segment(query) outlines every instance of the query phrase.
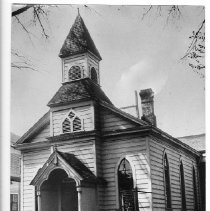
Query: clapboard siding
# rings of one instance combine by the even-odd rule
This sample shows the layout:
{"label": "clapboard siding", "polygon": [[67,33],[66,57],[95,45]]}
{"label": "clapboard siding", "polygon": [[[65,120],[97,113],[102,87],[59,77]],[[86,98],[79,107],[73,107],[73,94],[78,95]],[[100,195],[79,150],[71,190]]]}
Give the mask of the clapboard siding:
{"label": "clapboard siding", "polygon": [[63,81],[65,82],[69,81],[68,73],[70,68],[75,65],[80,66],[81,69],[83,73],[81,73],[85,76],[83,77],[87,77],[88,75],[87,60],[85,56],[86,55],[84,55],[79,58],[67,59],[64,60],[64,66],[63,68],[64,72],[63,77]]}
{"label": "clapboard siding", "polygon": [[173,210],[181,210],[181,203],[180,182],[180,174],[179,170],[180,160],[181,159],[183,164],[184,170],[185,181],[186,203],[188,210],[194,210],[194,200],[193,189],[192,178],[192,170],[193,164],[196,164],[196,159],[182,151],[178,151],[175,149],[158,142],[154,139],[149,140],[150,155],[151,169],[151,173],[153,197],[153,209],[165,210],[164,176],[163,171],[163,158],[164,152],[167,153],[167,159],[168,157],[170,176],[171,192],[172,206]]}
{"label": "clapboard siding", "polygon": [[46,141],[47,139],[46,138],[50,136],[50,124],[49,124],[47,125],[46,125],[44,129],[42,129],[34,138],[33,137],[31,141],[32,143]]}
{"label": "clapboard siding", "polygon": [[[118,162],[125,156],[131,161],[135,169],[134,173],[136,178],[136,182],[138,189],[146,191],[152,191],[148,188],[150,187],[149,182],[150,182],[149,178],[148,159],[146,153],[146,142],[145,138],[141,138],[136,136],[132,137],[116,138],[112,138],[105,140],[102,144],[101,158],[101,163],[103,171],[103,178],[107,181],[107,185],[104,189],[100,188],[99,200],[99,206],[101,210],[113,210],[117,208],[117,194],[116,190],[117,188],[116,171]],[[139,206],[150,206],[148,194],[144,196],[139,196]],[[137,176],[137,172],[140,173]]]}
{"label": "clapboard siding", "polygon": [[37,172],[39,168],[41,168],[48,158],[50,154],[50,149],[39,149],[41,150],[30,152],[24,152],[23,155],[23,179],[22,177],[23,188],[22,197],[23,211],[34,211],[35,196],[35,192],[34,187],[30,185],[31,180],[33,179]]}
{"label": "clapboard siding", "polygon": [[66,152],[72,154],[73,154],[82,162],[95,174],[96,172],[95,156],[94,149],[94,139],[86,139],[88,140],[78,141],[80,140],[63,145],[59,146],[58,145],[57,149],[62,152]]}
{"label": "clapboard siding", "polygon": [[[94,129],[94,120],[93,115],[94,117],[93,111],[93,107],[90,105],[86,105],[84,106],[76,107],[72,108],[79,116],[82,120],[83,122],[83,128],[85,131],[89,131]],[[65,118],[68,114],[71,108],[67,108],[69,109],[65,109],[57,111],[53,111],[52,115],[53,133],[54,135],[58,135],[62,133],[62,122],[63,122]]]}
{"label": "clapboard siding", "polygon": [[107,110],[103,108],[100,110],[101,116],[101,128],[103,132],[107,131],[111,131],[115,130],[131,128],[136,126],[137,124],[134,123],[128,120],[126,120],[122,117],[117,116],[119,115],[114,114]]}

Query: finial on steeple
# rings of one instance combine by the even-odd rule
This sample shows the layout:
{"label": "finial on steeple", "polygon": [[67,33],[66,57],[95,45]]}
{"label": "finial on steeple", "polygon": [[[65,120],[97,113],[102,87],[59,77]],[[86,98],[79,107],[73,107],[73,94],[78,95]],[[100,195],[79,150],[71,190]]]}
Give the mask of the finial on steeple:
{"label": "finial on steeple", "polygon": [[57,146],[55,145],[53,145],[53,152],[57,151]]}
{"label": "finial on steeple", "polygon": [[80,15],[80,12],[78,7],[77,9],[78,11],[78,15]]}

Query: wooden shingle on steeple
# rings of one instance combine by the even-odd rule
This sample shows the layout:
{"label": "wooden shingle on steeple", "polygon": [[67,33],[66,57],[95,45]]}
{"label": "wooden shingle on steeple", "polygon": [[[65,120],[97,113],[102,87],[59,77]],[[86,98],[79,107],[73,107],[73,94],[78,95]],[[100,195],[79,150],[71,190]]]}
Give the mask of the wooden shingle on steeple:
{"label": "wooden shingle on steeple", "polygon": [[79,54],[89,52],[93,53],[99,60],[103,60],[102,59],[88,31],[87,27],[86,27],[82,18],[79,13],[78,14],[74,23],[70,30],[70,31],[64,42],[64,43],[60,51],[59,56],[61,58],[63,58]]}

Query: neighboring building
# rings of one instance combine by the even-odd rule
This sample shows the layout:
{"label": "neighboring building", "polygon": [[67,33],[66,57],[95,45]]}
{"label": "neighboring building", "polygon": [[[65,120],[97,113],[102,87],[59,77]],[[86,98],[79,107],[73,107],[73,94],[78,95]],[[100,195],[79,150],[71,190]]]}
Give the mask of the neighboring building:
{"label": "neighboring building", "polygon": [[99,65],[101,57],[79,13],[60,51],[59,55],[62,61],[62,84],[60,88],[49,102],[49,111],[17,141],[16,147],[22,151],[22,166],[21,205],[22,211],[81,211],[146,210],[202,210],[199,176],[199,163],[201,154],[196,150],[164,132],[156,127],[156,118],[154,112],[153,93],[151,89],[147,89],[140,92],[142,111],[143,115],[141,119],[128,114],[115,107],[102,90],[100,84],[100,72]]}
{"label": "neighboring building", "polygon": [[[202,155],[202,156],[199,163],[200,178],[201,194],[201,201],[204,206],[206,203],[205,199],[206,199],[206,163],[206,145],[205,134],[200,134],[198,135],[194,135],[182,137],[179,138],[179,140],[200,152]],[[205,208],[205,206],[202,207]]]}
{"label": "neighboring building", "polygon": [[20,170],[20,163],[21,155],[20,151],[14,148],[14,145],[16,142],[20,137],[12,133],[11,134],[11,145],[10,150],[11,154],[10,167],[10,210],[13,211],[19,211],[20,209]]}

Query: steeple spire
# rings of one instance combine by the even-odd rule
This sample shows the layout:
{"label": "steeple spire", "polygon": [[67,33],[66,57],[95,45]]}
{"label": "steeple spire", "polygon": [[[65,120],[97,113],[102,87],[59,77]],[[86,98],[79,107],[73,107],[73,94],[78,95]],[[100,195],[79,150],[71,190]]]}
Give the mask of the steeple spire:
{"label": "steeple spire", "polygon": [[79,7],[78,10],[78,14],[74,23],[70,30],[70,31],[64,42],[64,43],[60,51],[59,56],[62,58],[68,57],[74,55],[83,53],[90,52],[93,54],[100,60],[102,59],[87,29],[81,16],[80,17]]}

